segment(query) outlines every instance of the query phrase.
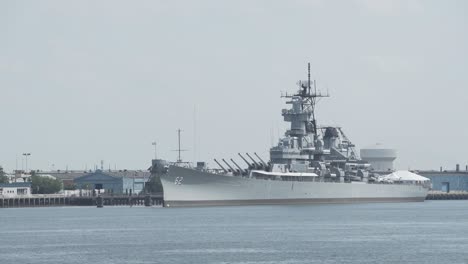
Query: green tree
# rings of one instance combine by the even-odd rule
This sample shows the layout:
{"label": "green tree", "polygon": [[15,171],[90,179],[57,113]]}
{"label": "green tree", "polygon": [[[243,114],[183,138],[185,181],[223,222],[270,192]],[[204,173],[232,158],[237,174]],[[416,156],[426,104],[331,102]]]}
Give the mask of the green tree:
{"label": "green tree", "polygon": [[62,183],[60,180],[47,177],[43,177],[34,175],[31,176],[32,186],[32,190],[33,194],[51,194],[59,192],[62,188]]}
{"label": "green tree", "polygon": [[0,166],[0,183],[8,183],[8,177],[7,177],[5,172],[4,171],[2,166]]}

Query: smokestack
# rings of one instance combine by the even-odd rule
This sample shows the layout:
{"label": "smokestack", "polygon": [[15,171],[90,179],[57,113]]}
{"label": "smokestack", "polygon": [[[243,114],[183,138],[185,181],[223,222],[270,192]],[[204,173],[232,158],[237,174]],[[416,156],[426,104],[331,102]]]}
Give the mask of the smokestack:
{"label": "smokestack", "polygon": [[459,164],[456,164],[456,172],[459,172],[460,168]]}
{"label": "smokestack", "polygon": [[466,165],[466,171],[468,171],[468,165]]}
{"label": "smokestack", "polygon": [[440,166],[440,172],[444,171],[443,170],[442,166]]}

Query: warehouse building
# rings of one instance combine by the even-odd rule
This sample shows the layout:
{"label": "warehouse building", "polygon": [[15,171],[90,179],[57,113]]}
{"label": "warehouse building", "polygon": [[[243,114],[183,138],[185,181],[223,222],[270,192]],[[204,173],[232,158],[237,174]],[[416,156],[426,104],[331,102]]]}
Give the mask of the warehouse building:
{"label": "warehouse building", "polygon": [[460,170],[460,166],[457,164],[455,170],[442,170],[442,168],[438,171],[418,171],[417,173],[432,180],[432,189],[435,191],[449,192],[452,191],[464,191],[468,192],[468,166],[465,167],[465,170]]}
{"label": "warehouse building", "polygon": [[149,177],[148,173],[124,172],[113,172],[98,170],[90,173],[88,173],[73,179],[76,189],[89,190],[95,190],[99,194],[135,195],[143,191],[146,182],[148,181]]}

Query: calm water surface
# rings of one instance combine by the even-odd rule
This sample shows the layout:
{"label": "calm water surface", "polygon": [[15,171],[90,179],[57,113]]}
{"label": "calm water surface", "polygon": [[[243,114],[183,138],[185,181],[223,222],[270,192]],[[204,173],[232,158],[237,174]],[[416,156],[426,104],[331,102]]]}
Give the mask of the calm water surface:
{"label": "calm water surface", "polygon": [[430,201],[421,203],[285,206],[213,207],[203,208],[177,208],[109,207],[99,209],[92,207],[37,208],[0,209],[0,263],[66,263],[70,264],[85,263],[468,263],[468,201]]}

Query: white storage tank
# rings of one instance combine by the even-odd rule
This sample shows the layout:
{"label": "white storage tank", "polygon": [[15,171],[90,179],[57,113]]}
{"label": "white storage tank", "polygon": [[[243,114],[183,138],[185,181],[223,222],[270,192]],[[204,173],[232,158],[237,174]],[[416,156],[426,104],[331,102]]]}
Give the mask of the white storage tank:
{"label": "white storage tank", "polygon": [[386,147],[378,143],[376,144],[360,150],[360,155],[362,159],[370,163],[374,170],[379,171],[393,171],[394,168],[393,164],[394,160],[398,157],[395,149]]}

